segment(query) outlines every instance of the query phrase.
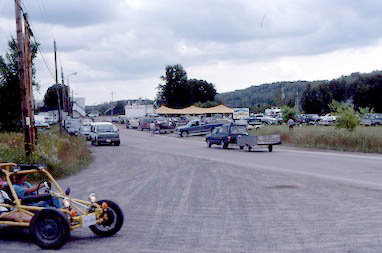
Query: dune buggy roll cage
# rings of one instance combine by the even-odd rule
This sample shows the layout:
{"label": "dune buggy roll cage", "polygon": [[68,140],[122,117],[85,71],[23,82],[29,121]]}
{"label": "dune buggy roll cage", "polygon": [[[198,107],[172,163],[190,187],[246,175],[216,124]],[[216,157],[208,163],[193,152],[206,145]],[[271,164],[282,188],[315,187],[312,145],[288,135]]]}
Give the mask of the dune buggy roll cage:
{"label": "dune buggy roll cage", "polygon": [[[4,211],[0,213],[0,224],[2,224],[28,227],[31,223],[23,221],[23,214],[33,217],[35,213],[46,208],[47,207],[42,207],[26,205],[28,203],[36,202],[47,199],[53,196],[63,199],[66,199],[70,201],[70,207],[56,208],[60,211],[70,217],[70,230],[81,227],[83,218],[91,213],[92,215],[96,214],[97,223],[100,223],[108,219],[103,214],[103,207],[97,203],[68,197],[69,192],[64,192],[57,182],[44,166],[38,165],[20,165],[13,163],[0,163],[0,175],[4,174],[9,187],[8,195],[10,193],[14,200],[13,202],[8,200],[3,203],[0,203],[0,206],[7,208],[10,211]],[[49,191],[49,194],[41,194],[34,196],[28,196],[21,198],[18,197],[14,189],[11,177],[15,175],[21,175],[36,174],[36,173],[45,175],[49,180],[50,182],[54,184],[58,192]],[[7,220],[7,217],[14,213],[18,213],[19,217],[17,221],[11,220]]]}

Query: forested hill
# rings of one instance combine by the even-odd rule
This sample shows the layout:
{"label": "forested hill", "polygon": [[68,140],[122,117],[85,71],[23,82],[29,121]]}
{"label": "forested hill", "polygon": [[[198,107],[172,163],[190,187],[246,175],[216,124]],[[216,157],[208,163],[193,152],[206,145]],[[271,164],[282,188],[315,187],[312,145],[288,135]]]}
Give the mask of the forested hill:
{"label": "forested hill", "polygon": [[309,83],[311,86],[320,85],[318,84],[328,83],[328,81],[315,81],[311,82],[305,81],[296,81],[292,82],[279,82],[254,86],[245,89],[232,91],[234,92],[221,93],[216,96],[217,100],[222,102],[226,105],[232,107],[246,107],[268,105],[277,105],[283,102],[285,104],[293,104],[298,93],[300,97]]}
{"label": "forested hill", "polygon": [[[356,92],[356,87],[361,84],[371,87],[368,83],[363,80],[373,78],[371,79],[381,80],[382,75],[382,71],[374,71],[370,73],[356,73],[331,80],[309,81],[279,82],[254,86],[245,89],[232,91],[234,92],[221,93],[216,96],[216,99],[221,102],[230,107],[256,107],[290,105],[294,105],[298,93],[300,101],[307,98],[302,97],[308,93],[304,92],[307,87],[312,88],[318,91],[320,97],[332,98],[338,100],[344,100],[353,97]],[[332,90],[334,84],[336,89],[340,88],[340,93],[346,94],[347,96],[343,98],[333,95],[331,90]]]}

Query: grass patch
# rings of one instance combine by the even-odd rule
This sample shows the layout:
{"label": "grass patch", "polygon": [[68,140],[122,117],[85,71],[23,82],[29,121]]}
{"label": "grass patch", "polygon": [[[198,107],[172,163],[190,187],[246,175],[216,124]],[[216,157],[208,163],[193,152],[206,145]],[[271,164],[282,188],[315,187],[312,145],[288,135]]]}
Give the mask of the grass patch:
{"label": "grass patch", "polygon": [[337,129],[333,126],[303,126],[301,127],[295,126],[291,132],[285,124],[280,126],[266,126],[258,130],[252,130],[251,134],[256,135],[281,134],[282,144],[293,146],[309,148],[313,148],[344,151],[372,153],[382,153],[382,127],[372,127],[358,126],[352,133],[344,129]]}
{"label": "grass patch", "polygon": [[60,134],[58,127],[54,126],[49,131],[38,131],[38,142],[36,146],[35,151],[30,158],[25,158],[24,143],[24,137],[22,133],[0,133],[0,162],[26,163],[43,164],[47,165],[49,172],[56,178],[60,178],[74,174],[83,168],[89,165],[92,159],[91,155],[86,146],[86,142],[85,138],[70,136],[64,132]]}

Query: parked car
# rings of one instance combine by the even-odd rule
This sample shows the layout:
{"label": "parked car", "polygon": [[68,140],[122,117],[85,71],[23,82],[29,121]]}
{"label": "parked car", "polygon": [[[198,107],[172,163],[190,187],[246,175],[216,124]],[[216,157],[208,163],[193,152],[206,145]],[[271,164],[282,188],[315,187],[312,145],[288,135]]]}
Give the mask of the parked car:
{"label": "parked car", "polygon": [[222,126],[223,124],[221,123],[217,123],[207,124],[198,120],[193,120],[189,122],[184,126],[181,126],[176,128],[176,132],[180,135],[180,137],[188,136],[189,134],[193,134],[198,133],[196,134],[208,133],[216,127]]}
{"label": "parked car", "polygon": [[155,118],[155,122],[154,122],[157,128],[158,132],[159,133],[166,132],[170,132],[174,130],[176,125],[176,123],[171,121],[168,119],[160,117],[156,117],[158,118]]}
{"label": "parked car", "polygon": [[117,146],[121,145],[120,144],[119,131],[112,123],[108,122],[97,122],[92,124],[91,131],[91,141],[92,145],[96,145],[97,146],[101,144],[109,144]]}
{"label": "parked car", "polygon": [[73,135],[78,135],[81,127],[81,124],[78,122],[72,122],[67,129],[68,134]]}
{"label": "parked car", "polygon": [[296,124],[300,124],[299,125],[307,122],[305,120],[306,118],[307,117],[303,114],[298,114],[295,116]]}
{"label": "parked car", "polygon": [[139,127],[139,123],[140,119],[138,118],[130,118],[132,119],[128,119],[126,122],[126,128],[133,128],[135,129]]}
{"label": "parked car", "polygon": [[382,114],[374,114],[374,117],[372,119],[372,125],[376,126],[378,125],[382,125]]}
{"label": "parked car", "polygon": [[88,126],[92,126],[91,125],[93,121],[89,118],[86,118],[82,119],[82,125]]}
{"label": "parked car", "polygon": [[334,124],[334,121],[331,121],[326,119],[322,119],[318,121],[318,125],[325,126],[329,126]]}
{"label": "parked car", "polygon": [[261,121],[266,124],[269,125],[275,125],[279,123],[279,120],[273,117],[269,116],[263,116],[265,117],[261,118]]}
{"label": "parked car", "polygon": [[91,132],[91,125],[85,125],[81,126],[81,127],[79,131],[79,135],[82,136],[83,136],[87,139],[85,140],[90,140]]}
{"label": "parked car", "polygon": [[249,135],[248,132],[246,125],[242,125],[234,124],[230,123],[232,124],[225,124],[219,127],[216,127],[211,133],[206,136],[206,140],[208,147],[211,147],[213,144],[218,145],[223,145],[224,149],[228,148],[229,144],[237,144],[237,137],[243,135]]}
{"label": "parked car", "polygon": [[48,123],[41,121],[38,120],[34,122],[34,125],[36,129],[40,129],[42,130],[46,129],[50,129],[50,125]]}
{"label": "parked car", "polygon": [[360,125],[368,126],[372,126],[372,118],[374,117],[373,114],[368,114],[364,116],[360,122]]}
{"label": "parked car", "polygon": [[328,122],[336,121],[337,117],[336,115],[331,114],[327,114],[323,116],[322,115],[321,120],[330,121]]}
{"label": "parked car", "polygon": [[306,118],[305,120],[306,124],[311,125],[316,125],[320,119],[320,117],[316,114],[306,114]]}
{"label": "parked car", "polygon": [[145,117],[140,120],[138,129],[142,131],[146,130],[144,129],[150,130],[150,124],[153,122],[155,122],[155,119],[150,117]]}

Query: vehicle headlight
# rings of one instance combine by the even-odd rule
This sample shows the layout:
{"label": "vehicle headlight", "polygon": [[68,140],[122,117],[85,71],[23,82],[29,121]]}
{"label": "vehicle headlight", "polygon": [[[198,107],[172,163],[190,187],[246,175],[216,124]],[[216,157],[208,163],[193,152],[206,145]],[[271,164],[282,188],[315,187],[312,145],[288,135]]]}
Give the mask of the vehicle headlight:
{"label": "vehicle headlight", "polygon": [[68,198],[64,198],[63,203],[64,207],[67,208],[70,206],[70,200]]}
{"label": "vehicle headlight", "polygon": [[96,201],[96,197],[95,193],[91,193],[89,196],[89,199],[91,203],[95,203]]}

